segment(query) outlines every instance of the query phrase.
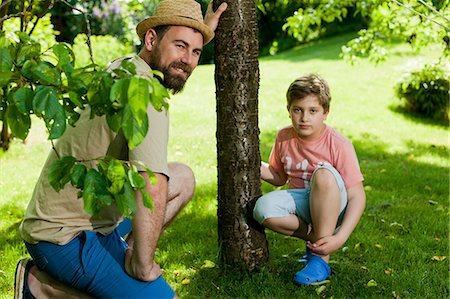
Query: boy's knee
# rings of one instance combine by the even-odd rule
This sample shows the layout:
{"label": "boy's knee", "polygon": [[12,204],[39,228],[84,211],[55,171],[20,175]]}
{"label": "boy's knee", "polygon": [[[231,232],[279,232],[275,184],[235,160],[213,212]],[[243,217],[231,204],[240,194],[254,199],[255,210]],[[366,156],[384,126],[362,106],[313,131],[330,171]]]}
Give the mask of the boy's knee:
{"label": "boy's knee", "polygon": [[338,187],[335,176],[334,175],[331,171],[324,168],[322,168],[315,171],[314,176],[312,188],[317,188],[330,190],[332,188],[338,188]]}

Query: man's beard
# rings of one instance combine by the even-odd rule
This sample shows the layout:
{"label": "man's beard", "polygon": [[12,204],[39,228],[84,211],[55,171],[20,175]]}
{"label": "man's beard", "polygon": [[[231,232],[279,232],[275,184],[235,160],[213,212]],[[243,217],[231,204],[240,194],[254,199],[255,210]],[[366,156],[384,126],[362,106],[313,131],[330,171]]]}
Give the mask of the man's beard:
{"label": "man's beard", "polygon": [[[192,68],[188,65],[180,61],[174,61],[169,64],[165,66],[161,65],[161,55],[159,47],[157,45],[151,53],[150,56],[149,66],[154,70],[158,70],[162,72],[165,78],[162,80],[159,78],[161,82],[167,89],[172,90],[173,94],[175,94],[179,92],[183,89],[187,79],[192,72]],[[178,68],[186,72],[186,77],[181,76],[172,74],[170,71],[171,68]]]}

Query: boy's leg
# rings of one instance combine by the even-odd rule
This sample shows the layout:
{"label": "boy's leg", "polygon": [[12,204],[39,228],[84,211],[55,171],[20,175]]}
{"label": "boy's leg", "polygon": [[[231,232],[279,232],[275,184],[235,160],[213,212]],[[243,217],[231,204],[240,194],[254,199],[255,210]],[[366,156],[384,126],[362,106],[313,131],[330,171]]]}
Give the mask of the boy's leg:
{"label": "boy's leg", "polygon": [[254,218],[260,223],[266,227],[274,231],[285,235],[297,237],[303,239],[308,239],[308,226],[301,218],[296,215],[296,207],[299,202],[303,202],[307,208],[307,202],[308,194],[307,190],[299,189],[293,190],[279,190],[268,193],[259,198],[256,203],[254,210]]}
{"label": "boy's leg", "polygon": [[[310,241],[314,242],[324,237],[333,235],[340,217],[344,212],[347,202],[347,195],[344,183],[339,173],[330,164],[323,164],[318,167],[311,178],[311,189],[309,202],[310,206],[310,217],[313,229],[310,235]],[[318,256],[314,254],[310,256],[305,268],[295,274],[294,281],[299,284],[304,285],[322,281],[329,277],[331,270],[327,263],[329,260],[329,255],[325,256]]]}
{"label": "boy's leg", "polygon": [[[313,236],[311,240],[313,242],[324,237],[333,235],[339,217],[341,204],[341,194],[334,175],[329,170],[321,168],[315,172],[311,187],[310,200],[310,210],[313,229]],[[326,261],[329,262],[329,255],[321,257]]]}
{"label": "boy's leg", "polygon": [[[168,197],[169,201],[167,207],[164,228],[165,229],[179,212],[191,199],[194,193],[195,185],[195,178],[191,169],[186,165],[179,163],[170,163],[169,166],[170,175]],[[40,270],[34,265],[30,270],[28,276],[28,285],[32,294],[39,298],[87,298],[87,295],[73,288],[61,283],[45,272]]]}

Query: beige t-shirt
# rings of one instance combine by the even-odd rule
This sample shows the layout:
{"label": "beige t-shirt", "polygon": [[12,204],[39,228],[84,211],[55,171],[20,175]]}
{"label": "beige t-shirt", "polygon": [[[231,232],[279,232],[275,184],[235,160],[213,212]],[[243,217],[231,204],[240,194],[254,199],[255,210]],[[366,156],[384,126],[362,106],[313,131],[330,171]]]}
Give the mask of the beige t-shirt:
{"label": "beige t-shirt", "polygon": [[[25,214],[20,230],[23,239],[29,243],[36,243],[41,240],[61,245],[66,244],[82,231],[87,230],[93,230],[105,235],[110,234],[124,217],[114,204],[104,209],[100,214],[93,217],[84,211],[82,198],[77,198],[78,190],[68,184],[58,193],[49,185],[48,178],[49,167],[56,158],[56,153],[52,150],[49,155],[34,190],[33,195]],[[140,161],[144,163],[154,172],[169,175],[167,160],[167,149],[169,120],[168,113],[164,111],[158,112],[150,104],[147,109],[149,124],[149,130],[142,143],[130,152],[125,140],[121,134],[117,134],[109,129],[105,117],[95,117],[91,120],[89,109],[83,111],[75,127],[68,127],[62,137],[56,142],[55,146],[60,156],[71,155],[80,160],[92,160],[103,157],[107,154],[119,159]],[[111,64],[110,69],[118,68],[122,59],[129,59],[136,65],[137,73],[143,77],[152,77],[151,68],[138,56],[131,58],[124,58],[116,60]],[[90,166],[95,166],[96,161],[85,163]]]}

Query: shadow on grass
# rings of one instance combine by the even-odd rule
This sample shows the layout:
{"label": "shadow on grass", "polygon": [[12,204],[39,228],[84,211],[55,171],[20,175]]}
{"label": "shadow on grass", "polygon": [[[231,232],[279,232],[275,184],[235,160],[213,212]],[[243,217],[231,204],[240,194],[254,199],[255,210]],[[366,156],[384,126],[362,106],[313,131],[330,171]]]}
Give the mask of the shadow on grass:
{"label": "shadow on grass", "polygon": [[21,237],[18,230],[24,213],[23,206],[16,205],[12,203],[8,203],[0,206],[0,210],[2,215],[3,221],[8,222],[13,224],[0,230],[0,249],[3,249],[8,246],[11,247],[15,247],[19,246],[24,243]]}
{"label": "shadow on grass", "polygon": [[419,123],[425,124],[428,125],[441,127],[446,129],[449,125],[449,121],[444,119],[436,119],[428,118],[412,112],[408,110],[408,109],[401,105],[391,105],[387,108],[392,111],[401,115],[406,119]]}
{"label": "shadow on grass", "polygon": [[279,52],[276,56],[266,56],[260,59],[266,61],[283,60],[299,62],[313,59],[328,60],[341,60],[340,53],[341,55],[341,46],[345,45],[349,41],[357,36],[354,32],[350,34],[346,34],[311,42],[307,44],[299,46],[289,50],[283,52]]}
{"label": "shadow on grass", "polygon": [[[447,167],[418,162],[416,158],[426,154],[449,159],[442,147],[435,147],[412,140],[408,141],[413,157],[408,153],[393,155],[387,152],[388,145],[369,134],[362,139],[353,140],[365,179],[367,207],[357,228],[345,245],[346,250],[340,250],[332,256],[331,264],[333,275],[320,296],[340,298],[367,297],[385,298],[394,295],[409,298],[445,298],[449,296],[447,262],[432,261],[432,256],[446,256],[448,252],[447,244],[448,222],[448,190],[449,180]],[[216,205],[217,189],[214,184],[200,184],[194,199],[162,236],[157,254],[157,260],[165,270],[164,276],[182,298],[298,298],[314,296],[316,287],[297,288],[292,282],[292,275],[302,267],[297,261],[304,251],[304,243],[299,240],[268,232],[270,259],[266,265],[253,273],[231,269],[220,265],[217,258],[218,248]],[[17,230],[19,222],[13,219],[14,224],[1,231],[0,246],[23,246]],[[261,153],[264,160],[269,154],[277,131],[261,132]],[[16,219],[23,209],[13,205],[3,205],[0,210],[15,211],[11,218]],[[211,268],[205,267],[207,259],[217,264]],[[373,279],[378,287],[367,287],[367,283]],[[265,192],[271,191],[271,187],[267,186]]]}
{"label": "shadow on grass", "polygon": [[[394,291],[400,297],[448,297],[449,291],[446,281],[449,265],[445,262],[433,262],[431,257],[447,254],[447,208],[449,177],[447,167],[418,162],[409,153],[394,155],[387,152],[388,145],[368,134],[361,140],[353,140],[365,179],[367,207],[357,228],[345,245],[346,251],[340,250],[332,256],[331,265],[334,273],[321,296],[341,298],[346,297],[391,297]],[[293,274],[302,267],[297,261],[304,251],[304,242],[267,231],[271,259],[264,267],[252,273],[230,269],[221,265],[217,259],[217,221],[214,207],[210,212],[203,213],[202,209],[216,201],[216,187],[209,185],[199,185],[200,193],[191,203],[190,211],[181,215],[163,237],[160,243],[162,250],[167,250],[166,266],[170,269],[166,274],[182,298],[295,298],[314,295],[315,287],[299,288],[292,283]],[[426,154],[446,158],[444,149],[412,141],[407,143],[416,158]],[[270,152],[276,131],[261,132],[261,155],[266,158]],[[202,268],[205,260],[210,260],[217,264],[212,268]],[[366,285],[372,279],[378,283],[378,287],[370,288]],[[188,277],[190,283],[181,283]],[[428,279],[422,279],[425,272]],[[267,185],[265,192],[271,191]]]}

